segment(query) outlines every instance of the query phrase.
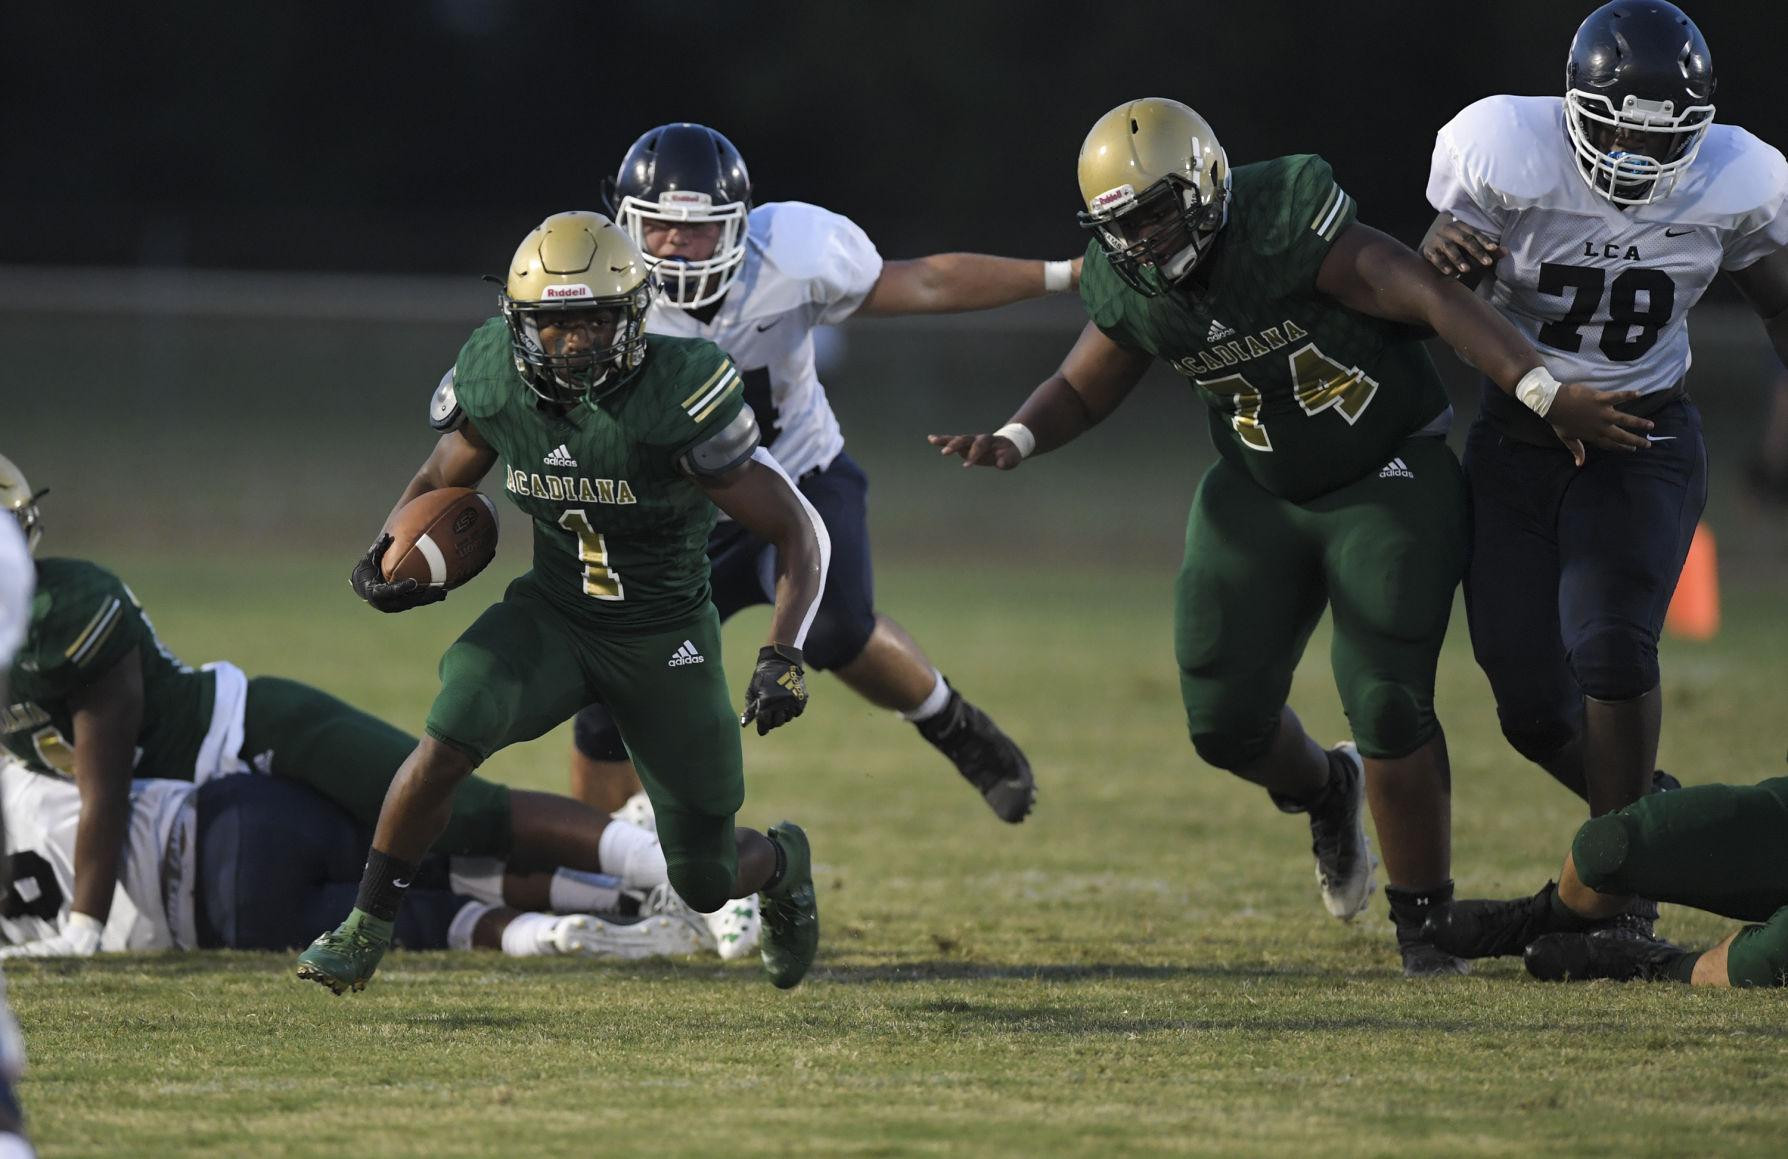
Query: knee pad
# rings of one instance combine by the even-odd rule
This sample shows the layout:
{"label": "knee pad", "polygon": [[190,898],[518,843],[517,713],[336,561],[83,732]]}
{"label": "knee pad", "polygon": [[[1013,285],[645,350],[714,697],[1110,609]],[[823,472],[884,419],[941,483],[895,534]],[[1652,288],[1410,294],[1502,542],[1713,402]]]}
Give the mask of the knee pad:
{"label": "knee pad", "polygon": [[1770,987],[1788,985],[1788,908],[1776,913],[1768,924],[1748,926],[1737,935],[1728,949],[1727,964],[1728,979],[1734,987]]}
{"label": "knee pad", "polygon": [[1191,732],[1191,742],[1200,758],[1214,767],[1228,771],[1248,768],[1263,758],[1270,749],[1279,728],[1279,717],[1277,713],[1252,727],[1216,732]]}
{"label": "knee pad", "polygon": [[1375,681],[1357,692],[1346,707],[1353,738],[1363,756],[1378,759],[1394,759],[1409,755],[1428,741],[1434,734],[1435,723],[1430,696],[1422,695],[1405,685],[1386,681]]}
{"label": "knee pad", "polygon": [[1572,843],[1571,856],[1579,878],[1588,887],[1600,893],[1621,894],[1634,892],[1623,879],[1633,841],[1628,819],[1616,812],[1589,820],[1582,825]]}
{"label": "knee pad", "polygon": [[835,671],[850,664],[862,653],[873,633],[876,623],[874,613],[866,607],[831,608],[832,601],[823,602],[809,631],[803,652],[809,666],[818,671]]}
{"label": "knee pad", "polygon": [[606,706],[593,703],[581,710],[574,719],[574,743],[579,753],[590,760],[609,762],[627,761],[629,756],[619,732]]}
{"label": "knee pad", "polygon": [[1499,706],[1498,713],[1501,730],[1506,740],[1521,756],[1534,763],[1542,765],[1574,740],[1581,730],[1577,720],[1550,712],[1525,709],[1507,709]]}
{"label": "knee pad", "polygon": [[706,860],[674,860],[667,858],[667,876],[672,887],[685,903],[698,912],[711,913],[719,910],[732,899],[733,873],[721,864]]}
{"label": "knee pad", "polygon": [[1585,694],[1598,700],[1619,702],[1642,696],[1656,686],[1660,679],[1656,640],[1640,626],[1625,624],[1610,624],[1596,629],[1574,644],[1567,654],[1571,671]]}

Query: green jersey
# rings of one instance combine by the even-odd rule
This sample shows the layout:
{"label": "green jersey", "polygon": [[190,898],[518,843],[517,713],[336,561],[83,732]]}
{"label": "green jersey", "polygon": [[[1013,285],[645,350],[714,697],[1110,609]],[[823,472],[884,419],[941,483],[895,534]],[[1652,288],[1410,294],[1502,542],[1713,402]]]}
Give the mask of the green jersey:
{"label": "green jersey", "polygon": [[717,512],[699,485],[679,468],[679,461],[692,447],[724,429],[740,412],[744,396],[738,371],[720,348],[705,340],[652,336],[645,360],[626,383],[597,400],[582,403],[562,414],[543,407],[516,370],[505,321],[492,317],[466,343],[455,366],[454,390],[467,418],[503,461],[504,487],[514,504],[534,522],[534,576],[556,608],[602,629],[644,633],[690,619],[709,601],[709,566],[704,549]]}
{"label": "green jersey", "polygon": [[26,642],[15,660],[10,679],[10,703],[0,708],[0,743],[35,771],[72,774],[74,733],[71,701],[136,649],[141,670],[144,701],[135,768],[166,779],[192,779],[202,746],[212,725],[215,679],[212,673],[191,670],[164,647],[131,591],[113,574],[90,562],[50,557],[36,562],[37,585]]}
{"label": "green jersey", "polygon": [[1355,206],[1318,155],[1296,155],[1234,168],[1230,217],[1192,280],[1160,297],[1148,298],[1122,282],[1096,241],[1088,248],[1081,285],[1082,298],[1093,322],[1116,343],[1161,357],[1189,379],[1210,408],[1210,428],[1219,451],[1271,493],[1299,503],[1331,491],[1384,467],[1407,437],[1431,425],[1443,431],[1448,399],[1415,329],[1357,313],[1317,293],[1316,276],[1335,239],[1355,217]]}

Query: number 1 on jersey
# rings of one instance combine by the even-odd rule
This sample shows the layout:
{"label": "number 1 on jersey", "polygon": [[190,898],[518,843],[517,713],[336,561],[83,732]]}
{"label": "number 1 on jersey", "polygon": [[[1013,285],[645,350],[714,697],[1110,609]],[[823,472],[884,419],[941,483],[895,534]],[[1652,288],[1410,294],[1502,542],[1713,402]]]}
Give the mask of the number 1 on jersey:
{"label": "number 1 on jersey", "polygon": [[615,601],[624,600],[624,589],[620,576],[608,566],[608,556],[605,537],[593,529],[583,509],[569,509],[564,512],[558,521],[560,525],[577,536],[579,543],[579,560],[584,564],[583,583],[584,593],[592,598]]}

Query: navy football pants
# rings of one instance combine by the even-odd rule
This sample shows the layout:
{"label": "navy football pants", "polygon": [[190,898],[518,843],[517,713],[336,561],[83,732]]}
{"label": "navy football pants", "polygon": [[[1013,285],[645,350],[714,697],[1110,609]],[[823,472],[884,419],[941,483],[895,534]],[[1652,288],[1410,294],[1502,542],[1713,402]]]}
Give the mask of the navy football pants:
{"label": "navy football pants", "polygon": [[1537,762],[1557,752],[1582,730],[1582,696],[1616,702],[1644,695],[1659,683],[1657,644],[1664,617],[1707,497],[1705,453],[1698,410],[1684,398],[1653,412],[1652,447],[1632,452],[1590,450],[1580,470],[1563,447],[1540,447],[1504,434],[1482,413],[1469,432],[1464,460],[1472,505],[1474,540],[1464,588],[1473,649],[1492,686],[1504,735],[1521,754]]}
{"label": "navy football pants", "polygon": [[[354,905],[371,835],[344,811],[309,788],[272,776],[234,775],[211,780],[197,789],[197,879],[194,904],[200,947],[273,950],[300,949],[337,924]],[[395,944],[412,949],[445,949],[448,924],[466,900],[446,890],[445,859],[431,858],[425,862],[396,920]]]}

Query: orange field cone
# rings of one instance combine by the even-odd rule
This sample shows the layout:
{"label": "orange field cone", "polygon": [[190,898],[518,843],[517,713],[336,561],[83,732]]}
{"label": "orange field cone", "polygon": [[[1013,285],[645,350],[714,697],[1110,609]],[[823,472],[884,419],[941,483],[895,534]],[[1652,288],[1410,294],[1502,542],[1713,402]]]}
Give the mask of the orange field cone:
{"label": "orange field cone", "polygon": [[1716,637],[1720,624],[1720,610],[1715,537],[1704,523],[1696,528],[1672,601],[1667,611],[1665,629],[1672,635],[1691,640],[1706,641]]}

